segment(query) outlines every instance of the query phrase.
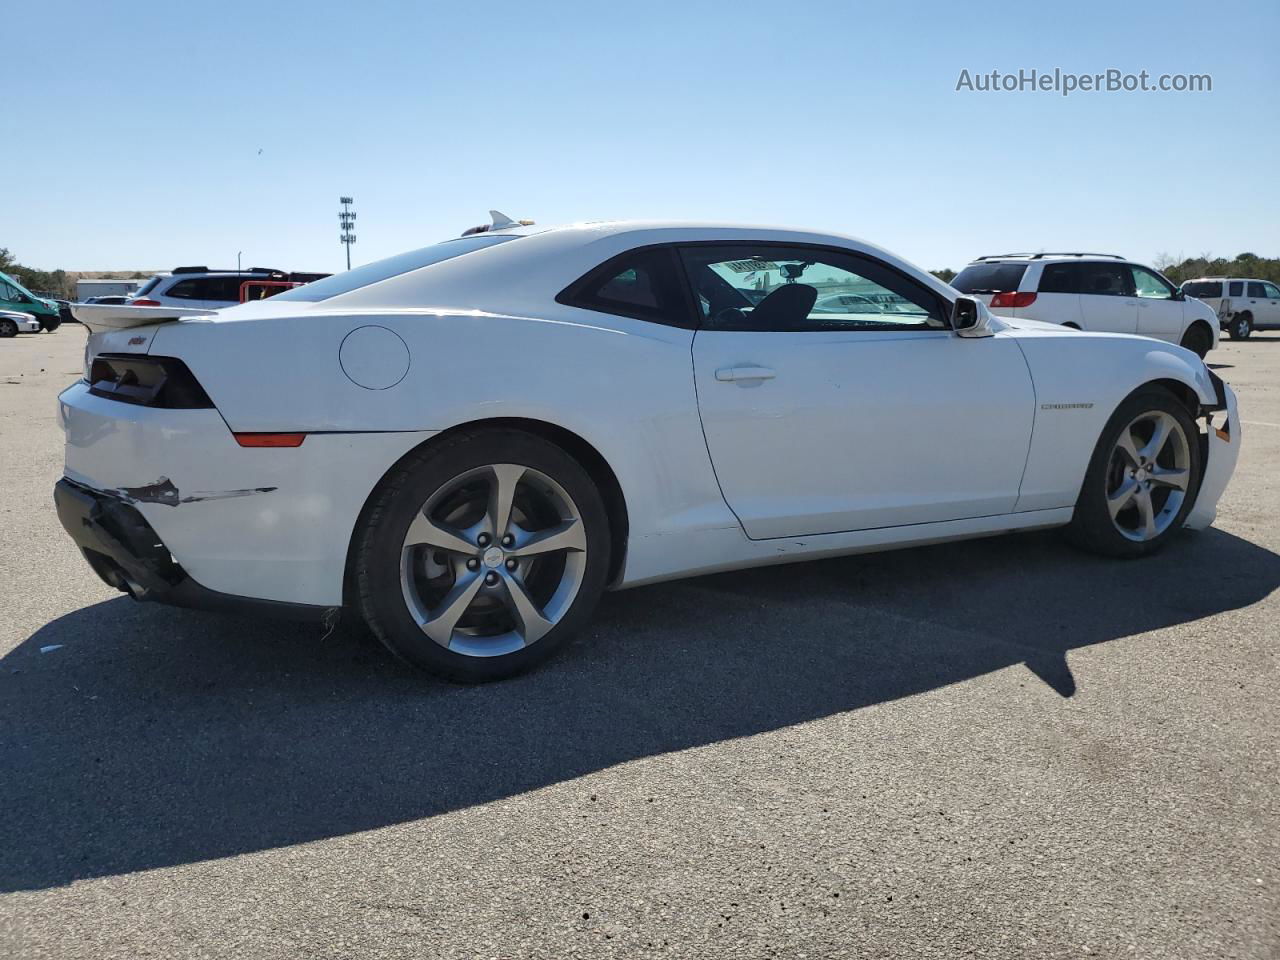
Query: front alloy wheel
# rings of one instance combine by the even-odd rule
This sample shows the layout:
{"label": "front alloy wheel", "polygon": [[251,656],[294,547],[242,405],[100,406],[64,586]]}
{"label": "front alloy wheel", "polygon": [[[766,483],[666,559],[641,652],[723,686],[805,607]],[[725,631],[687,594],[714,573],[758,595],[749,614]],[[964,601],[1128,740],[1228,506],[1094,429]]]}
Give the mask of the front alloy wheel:
{"label": "front alloy wheel", "polygon": [[1115,443],[1107,474],[1107,504],[1112,523],[1121,535],[1136,542],[1152,541],[1169,529],[1184,503],[1190,482],[1190,445],[1181,425],[1172,415],[1159,411],[1150,411],[1136,418],[1123,429]]}
{"label": "front alloy wheel", "polygon": [[1163,387],[1149,386],[1137,390],[1121,403],[1104,427],[1088,466],[1067,534],[1078,546],[1111,557],[1139,557],[1159,550],[1180,527],[1193,506],[1201,476],[1201,450],[1196,425],[1184,403]]}
{"label": "front alloy wheel", "polygon": [[588,472],[564,450],[540,437],[513,430],[493,429],[457,435],[411,454],[395,467],[372,496],[360,538],[355,570],[363,616],[375,634],[401,659],[448,679],[472,682],[500,679],[522,671],[547,658],[585,622],[603,590],[608,573],[611,542],[602,496]]}

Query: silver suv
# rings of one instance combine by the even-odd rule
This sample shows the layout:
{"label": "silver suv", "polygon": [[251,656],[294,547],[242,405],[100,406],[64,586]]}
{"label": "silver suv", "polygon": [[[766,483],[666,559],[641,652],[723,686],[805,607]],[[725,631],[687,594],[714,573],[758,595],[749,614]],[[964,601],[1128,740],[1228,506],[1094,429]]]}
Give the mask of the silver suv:
{"label": "silver suv", "polygon": [[321,273],[291,273],[268,268],[252,268],[245,270],[211,270],[205,266],[176,267],[171,273],[153,275],[127,301],[130,306],[162,306],[219,309],[242,303],[241,286],[247,282],[254,284],[247,299],[260,299],[301,283],[306,283],[330,275]]}

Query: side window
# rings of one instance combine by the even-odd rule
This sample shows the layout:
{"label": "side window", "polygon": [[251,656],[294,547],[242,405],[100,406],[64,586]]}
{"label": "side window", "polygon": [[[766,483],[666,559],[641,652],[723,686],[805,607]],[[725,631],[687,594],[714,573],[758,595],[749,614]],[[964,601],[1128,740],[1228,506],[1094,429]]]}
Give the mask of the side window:
{"label": "side window", "polygon": [[1269,283],[1264,283],[1263,285],[1266,297],[1270,299],[1280,299],[1280,289],[1275,284]]}
{"label": "side window", "polygon": [[198,281],[191,279],[186,279],[178,282],[164,292],[164,295],[179,299],[203,299],[197,288]]}
{"label": "side window", "polygon": [[882,263],[861,255],[819,248],[736,244],[712,246],[691,246],[680,249],[688,277],[697,295],[703,323],[714,329],[756,331],[877,330],[894,329],[946,329],[944,301],[926,287]]}
{"label": "side window", "polygon": [[589,310],[685,327],[689,322],[678,286],[672,254],[668,248],[649,248],[636,250],[613,258],[592,271],[557,296],[559,302]]}
{"label": "side window", "polygon": [[18,302],[19,298],[18,291],[7,283],[0,282],[0,299],[10,302]]}
{"label": "side window", "polygon": [[1173,288],[1153,272],[1143,267],[1130,265],[1136,295],[1141,298],[1156,299],[1171,299],[1173,295]]}
{"label": "side window", "polygon": [[1131,296],[1133,292],[1133,278],[1125,264],[1105,262],[1081,263],[1082,271],[1080,289],[1080,294],[1119,296]]}
{"label": "side window", "polygon": [[1247,283],[1248,290],[1247,295],[1253,298],[1265,298],[1266,294],[1262,283],[1253,281]]}
{"label": "side window", "polygon": [[1073,294],[1079,292],[1079,282],[1082,264],[1081,263],[1051,263],[1044,266],[1039,285],[1039,293],[1060,293]]}
{"label": "side window", "polygon": [[1228,283],[1228,296],[1235,297],[1243,296],[1243,282],[1239,281],[1233,281]]}

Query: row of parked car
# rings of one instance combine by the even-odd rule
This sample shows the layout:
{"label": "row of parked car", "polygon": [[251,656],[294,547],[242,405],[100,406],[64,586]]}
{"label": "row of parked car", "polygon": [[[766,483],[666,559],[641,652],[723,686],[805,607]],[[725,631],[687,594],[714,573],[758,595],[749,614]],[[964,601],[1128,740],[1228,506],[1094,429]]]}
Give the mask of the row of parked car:
{"label": "row of parked car", "polygon": [[1137,334],[1177,343],[1203,356],[1217,344],[1220,330],[1228,331],[1233,338],[1247,338],[1254,329],[1280,329],[1280,288],[1266,281],[1218,277],[1192,279],[1177,287],[1155,269],[1112,254],[1072,253],[1003,254],[978,258],[957,275],[951,284],[962,292],[981,299],[997,314],[1049,322],[1083,330]]}
{"label": "row of parked car", "polygon": [[[251,268],[247,270],[212,270],[206,266],[186,266],[152,276],[134,293],[127,295],[109,295],[90,298],[82,302],[89,304],[182,307],[204,309],[219,309],[236,305],[250,299],[261,299],[290,288],[325,277],[330,274],[309,272],[288,272],[270,268]],[[71,302],[30,292],[14,277],[0,273],[0,339],[20,334],[56,330],[61,323],[75,321]]]}

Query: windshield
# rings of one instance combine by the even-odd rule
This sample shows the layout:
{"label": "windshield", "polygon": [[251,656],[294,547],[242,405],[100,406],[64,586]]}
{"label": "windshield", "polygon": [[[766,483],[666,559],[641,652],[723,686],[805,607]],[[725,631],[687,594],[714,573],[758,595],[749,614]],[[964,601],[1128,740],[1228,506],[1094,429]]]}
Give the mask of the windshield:
{"label": "windshield", "polygon": [[1019,284],[1026,269],[1026,263],[1010,262],[987,262],[970,264],[951,281],[951,286],[963,293],[972,294],[1007,292],[1017,291]]}
{"label": "windshield", "polygon": [[445,241],[368,264],[292,289],[273,297],[272,301],[321,301],[446,260],[516,238],[511,235],[480,234]]}

